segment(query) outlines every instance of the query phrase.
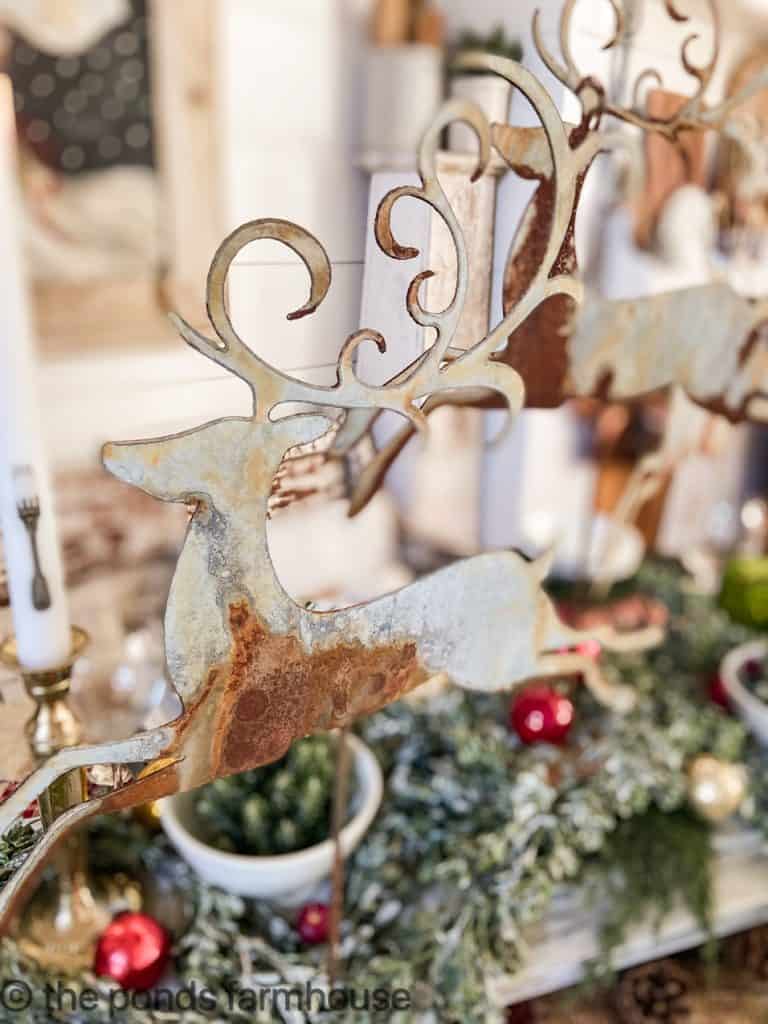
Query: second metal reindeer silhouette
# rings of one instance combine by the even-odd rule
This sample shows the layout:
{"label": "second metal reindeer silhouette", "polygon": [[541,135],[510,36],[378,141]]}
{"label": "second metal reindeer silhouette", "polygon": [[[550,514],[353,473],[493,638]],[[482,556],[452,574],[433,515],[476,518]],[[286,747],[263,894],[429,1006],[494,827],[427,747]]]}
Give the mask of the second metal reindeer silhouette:
{"label": "second metal reindeer silhouette", "polygon": [[[595,397],[618,401],[633,400],[670,386],[680,386],[696,404],[735,421],[768,422],[768,298],[745,298],[724,282],[713,283],[629,300],[607,300],[588,287],[549,296],[501,338],[491,359],[516,369],[525,384],[525,407],[557,407],[570,397]],[[638,109],[639,86],[659,74],[650,68],[640,73],[634,87],[634,105],[630,109],[610,100],[600,82],[578,71],[569,42],[575,0],[565,0],[560,23],[561,62],[544,46],[537,16],[534,20],[534,41],[545,64],[580,100],[583,116],[579,125],[562,123],[554,134],[541,128],[493,124],[492,141],[499,154],[516,173],[538,183],[512,245],[504,272],[503,307],[506,318],[517,309],[543,265],[553,277],[564,275],[580,279],[573,233],[583,181],[598,153],[610,150],[628,150],[636,173],[639,157],[636,138],[600,127],[606,115],[676,142],[686,130],[723,130],[727,115],[752,95],[768,86],[768,67],[741,91],[719,105],[707,106],[703,97],[716,68],[719,51],[719,24],[715,0],[707,0],[714,27],[713,51],[705,67],[696,67],[687,54],[692,35],[682,44],[682,66],[699,81],[697,90],[670,119],[649,117]],[[390,465],[414,433],[412,425],[406,425],[373,457],[361,473],[352,497],[351,514],[360,510],[380,486]],[[493,72],[517,85],[514,63],[482,54],[465,54],[459,62],[463,69]],[[488,393],[434,395],[423,409],[424,414],[445,403],[493,408],[498,398]],[[375,415],[366,420],[356,417],[344,440],[348,442],[368,428]],[[616,0],[610,0],[617,17],[616,33],[606,47],[615,46],[623,34],[622,12]],[[557,134],[564,142],[555,162],[550,141]],[[664,3],[673,20],[686,21],[670,0]],[[388,252],[387,241],[379,235],[380,244]]]}

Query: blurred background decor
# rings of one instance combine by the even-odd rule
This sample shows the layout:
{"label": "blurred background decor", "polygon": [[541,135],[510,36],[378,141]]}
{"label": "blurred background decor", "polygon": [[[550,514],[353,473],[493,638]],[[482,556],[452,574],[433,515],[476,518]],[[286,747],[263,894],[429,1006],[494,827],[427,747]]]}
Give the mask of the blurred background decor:
{"label": "blurred background decor", "polygon": [[[507,120],[512,90],[510,84],[495,75],[470,73],[455,65],[457,59],[464,53],[478,52],[518,61],[523,56],[519,40],[507,38],[503,24],[499,24],[488,36],[477,34],[470,29],[463,31],[451,53],[450,78],[450,95],[475,102],[482,109],[489,121],[502,123]],[[450,149],[459,152],[473,152],[474,140],[470,129],[462,125],[451,125],[448,141]]]}
{"label": "blurred background decor", "polygon": [[370,20],[370,45],[366,60],[364,143],[366,163],[384,160],[399,162],[410,159],[439,106],[443,90],[443,66],[444,20],[440,9],[430,0],[376,0]]}
{"label": "blurred background decor", "polygon": [[[667,641],[652,654],[616,656],[595,648],[603,670],[639,692],[638,711],[620,722],[600,709],[578,675],[538,683],[507,701],[446,691],[382,712],[359,729],[386,778],[381,810],[348,860],[341,948],[344,977],[358,985],[404,985],[418,1005],[405,1020],[632,1021],[684,1010],[721,1024],[755,1019],[762,1006],[768,792],[762,733],[765,668],[758,644],[764,622],[766,521],[753,502],[766,494],[765,428],[694,407],[679,391],[607,403],[605,393],[555,409],[531,409],[493,448],[500,414],[461,408],[437,410],[428,442],[405,447],[370,506],[351,521],[345,515],[371,451],[332,463],[317,451],[283,464],[272,500],[268,540],[278,576],[292,598],[331,608],[394,589],[427,569],[481,549],[519,545],[531,554],[559,542],[555,594],[564,616],[607,585],[597,516],[612,517],[642,458],[660,453],[660,486],[632,512],[628,568],[588,614],[609,614],[634,624],[666,607]],[[168,307],[201,324],[204,275],[216,242],[238,222],[269,213],[299,221],[328,242],[335,287],[319,314],[285,330],[277,315],[303,298],[302,267],[277,249],[246,250],[233,268],[229,300],[235,324],[276,366],[331,384],[340,340],[362,325],[377,324],[392,343],[383,357],[360,350],[360,373],[390,377],[421,352],[429,337],[401,311],[403,290],[419,268],[439,271],[423,291],[432,309],[450,301],[455,263],[442,225],[407,203],[395,215],[395,235],[421,249],[417,258],[396,265],[379,251],[371,230],[377,203],[392,186],[416,183],[415,145],[444,95],[469,89],[495,121],[530,128],[527,105],[500,80],[450,71],[457,49],[514,54],[543,81],[565,122],[578,127],[585,110],[569,88],[542,65],[530,28],[537,5],[543,42],[558,54],[559,2],[310,0],[249,6],[233,0],[147,1],[34,0],[0,4],[7,68],[15,88],[27,267],[39,348],[38,380],[72,615],[95,639],[72,676],[72,702],[94,741],[173,719],[179,706],[165,679],[161,615],[188,514],[114,483],[96,465],[103,438],[161,434],[246,407],[246,390],[211,365],[190,362],[165,322]],[[626,301],[724,280],[747,301],[765,298],[765,91],[731,114],[720,132],[682,132],[679,146],[626,126],[642,155],[647,187],[629,203],[626,170],[601,157],[583,183],[572,235],[584,278],[604,299]],[[159,810],[148,804],[139,815],[111,817],[90,829],[90,871],[141,877],[147,921],[123,922],[157,947],[153,968],[181,986],[328,981],[330,901],[327,885],[291,909],[235,896],[197,876],[159,830]],[[652,65],[635,98],[643,117],[667,117],[698,84],[680,61],[680,43],[692,33],[691,64],[705,66],[713,40],[710,4],[693,0],[670,5],[660,0],[621,4],[629,31],[609,50],[615,15],[608,0],[579,0],[571,22],[573,60],[629,109],[638,74]],[[495,156],[488,176],[469,186],[476,146],[460,125],[450,131],[437,167],[466,230],[473,271],[463,337],[469,344],[500,318],[510,244],[542,179]],[[765,67],[768,11],[758,0],[720,4],[720,58],[707,95],[713,105],[733,95]],[[16,676],[3,672],[2,732],[8,792],[30,766],[18,740],[31,710]],[[655,966],[660,956],[701,947],[711,957],[711,935],[723,935],[721,981],[711,987],[697,958]],[[108,996],[118,978],[109,958],[126,950],[125,928],[108,937],[102,980],[88,970],[74,980]],[[562,1009],[545,996],[586,976],[606,982],[605,994]],[[0,948],[3,976],[52,981],[7,940]],[[30,819],[0,847],[0,877],[25,853]],[[762,359],[763,334],[724,337],[723,360],[740,345]],[[299,770],[289,781],[309,808],[315,787]],[[378,446],[394,435],[384,415],[376,424]],[[736,651],[739,689],[722,662]],[[148,1021],[146,1011],[124,1011],[125,1024]]]}
{"label": "blurred background decor", "polygon": [[[145,0],[100,6],[77,0],[72,4],[40,3],[37,19],[25,5],[7,5],[5,44],[7,70],[13,80],[21,153],[21,180],[27,224],[27,254],[34,290],[36,316],[43,342],[57,352],[98,344],[131,344],[137,332],[147,345],[170,337],[156,296],[183,303],[185,278],[195,270],[195,246],[205,247],[207,208],[215,208],[212,169],[200,167],[197,160],[187,169],[185,185],[194,183],[197,198],[209,197],[195,212],[195,238],[180,233],[191,231],[192,207],[181,186],[176,161],[185,156],[167,136],[186,127],[188,139],[205,117],[204,86],[166,75],[165,34],[172,31],[175,45],[199,51],[200,12],[190,4],[182,21],[166,29],[160,7],[155,14]],[[119,332],[130,317],[133,334],[124,338]],[[207,75],[203,62],[193,74]]]}

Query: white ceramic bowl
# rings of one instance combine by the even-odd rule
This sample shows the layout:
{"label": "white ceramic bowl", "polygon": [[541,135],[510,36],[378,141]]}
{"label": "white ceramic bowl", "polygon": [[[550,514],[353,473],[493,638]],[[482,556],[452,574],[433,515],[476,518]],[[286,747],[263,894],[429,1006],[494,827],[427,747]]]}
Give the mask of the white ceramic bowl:
{"label": "white ceramic bowl", "polygon": [[763,745],[768,745],[768,705],[749,691],[740,680],[740,673],[746,663],[754,659],[762,662],[768,653],[768,644],[762,640],[741,645],[728,652],[721,662],[720,671],[723,686],[733,707],[742,719]]}
{"label": "white ceramic bowl", "polygon": [[[316,885],[331,874],[335,846],[331,839],[293,853],[270,856],[240,855],[218,850],[199,839],[194,814],[194,792],[173,795],[161,801],[161,820],[166,833],[177,850],[204,880],[230,892],[245,896],[272,899],[288,905],[304,902]],[[349,734],[348,741],[352,749],[356,780],[356,788],[353,803],[353,816],[341,832],[341,844],[345,857],[355,849],[370,825],[381,803],[383,788],[381,768],[373,752],[357,737]]]}
{"label": "white ceramic bowl", "polygon": [[557,546],[554,566],[555,574],[567,579],[590,579],[598,582],[611,583],[627,579],[636,573],[642,561],[645,549],[642,533],[632,524],[619,524],[610,517],[600,513],[594,517],[589,538],[589,550],[570,550],[572,544]]}
{"label": "white ceramic bowl", "polygon": [[588,538],[573,530],[559,537],[550,522],[537,523],[533,520],[522,526],[526,546],[539,551],[553,546],[555,550],[553,575],[565,580],[580,580],[587,579],[607,584],[622,581],[634,575],[641,565],[645,550],[645,543],[639,530],[632,524],[620,524],[606,514],[600,513],[593,518]]}

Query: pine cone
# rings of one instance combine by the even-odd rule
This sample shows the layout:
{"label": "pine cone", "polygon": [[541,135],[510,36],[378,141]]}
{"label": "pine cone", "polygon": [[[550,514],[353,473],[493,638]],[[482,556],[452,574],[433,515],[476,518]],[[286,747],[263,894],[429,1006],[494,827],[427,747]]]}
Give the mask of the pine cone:
{"label": "pine cone", "polygon": [[664,960],[639,966],[625,973],[617,988],[617,1010],[622,1024],[674,1024],[691,1014],[688,998],[692,983],[690,975],[673,960]]}
{"label": "pine cone", "polygon": [[739,970],[744,970],[758,979],[764,981],[768,980],[768,926],[760,926],[734,936],[728,941],[726,958],[729,965]]}
{"label": "pine cone", "polygon": [[535,1024],[536,1017],[533,1002],[524,1002],[506,1008],[506,1015],[505,1024]]}

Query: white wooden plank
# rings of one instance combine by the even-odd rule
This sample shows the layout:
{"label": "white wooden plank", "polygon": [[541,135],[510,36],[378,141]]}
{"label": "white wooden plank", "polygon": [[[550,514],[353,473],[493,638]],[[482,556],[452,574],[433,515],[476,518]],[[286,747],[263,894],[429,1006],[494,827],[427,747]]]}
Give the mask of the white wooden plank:
{"label": "white wooden plank", "polygon": [[[158,351],[145,350],[135,355],[123,352],[87,354],[75,359],[47,360],[40,369],[41,400],[47,451],[56,468],[91,466],[97,462],[101,446],[105,441],[156,436],[176,432],[221,416],[247,415],[251,407],[249,391],[244,383],[179,342],[178,348]],[[334,367],[301,371],[301,376],[316,383],[333,383]],[[286,368],[293,370],[296,364],[286,363]]]}
{"label": "white wooden plank", "polygon": [[[426,204],[404,198],[396,205],[393,212],[393,230],[396,238],[403,244],[418,247],[420,255],[412,260],[398,261],[389,258],[379,249],[374,236],[373,227],[376,211],[383,196],[393,188],[418,183],[415,173],[382,171],[372,174],[370,182],[365,261],[359,324],[381,331],[387,342],[387,351],[382,355],[369,346],[361,346],[358,355],[358,372],[364,380],[379,384],[393,377],[423,351],[425,331],[412,321],[405,306],[408,285],[415,275],[426,268],[430,234],[430,214]],[[408,503],[418,451],[418,442],[414,442],[399,456],[387,477],[387,487],[402,508]],[[402,425],[402,418],[393,416],[381,418],[374,431],[377,442],[381,443]]]}
{"label": "white wooden plank", "polygon": [[[221,71],[223,133],[226,140],[223,171],[227,189],[227,222],[230,226],[255,216],[284,216],[316,231],[333,261],[362,260],[366,182],[355,166],[355,155],[359,148],[363,46],[365,19],[358,0],[294,0],[278,5],[239,0],[222,0],[224,62]],[[260,249],[257,260],[267,259]]]}
{"label": "white wooden plank", "polygon": [[[525,967],[514,975],[496,979],[492,986],[492,996],[499,1007],[517,1003],[577,984],[584,976],[585,964],[600,952],[594,916],[585,912],[569,918],[566,924],[554,914],[545,922],[539,939],[532,942]],[[768,918],[768,860],[762,855],[751,858],[740,856],[719,856],[715,866],[715,933],[724,936],[764,923]],[[648,923],[633,927],[613,959],[618,969],[622,969],[701,945],[707,938],[688,911],[679,908],[671,913],[657,935]]]}
{"label": "white wooden plank", "polygon": [[222,139],[219,118],[218,70],[223,54],[220,47],[219,22],[220,3],[209,0],[187,0],[182,6],[156,0],[150,5],[151,21],[153,93],[157,151],[171,271],[169,286],[177,305],[183,304],[185,314],[199,318],[203,304],[203,287],[211,254],[221,238],[223,205],[221,170]]}
{"label": "white wooden plank", "polygon": [[417,248],[420,254],[412,260],[399,261],[386,256],[378,246],[374,233],[374,221],[380,201],[390,190],[409,184],[418,184],[416,173],[383,171],[372,174],[369,189],[365,257],[365,273],[363,278],[359,325],[379,330],[387,341],[387,352],[380,354],[366,347],[360,349],[358,363],[360,376],[374,383],[382,383],[396,374],[423,350],[425,330],[415,324],[406,310],[406,297],[409,284],[418,273],[427,268],[430,236],[430,213],[426,204],[407,198],[399,201],[393,209],[392,226],[395,238],[403,244]]}
{"label": "white wooden plank", "polygon": [[[479,546],[483,427],[482,414],[474,410],[445,408],[430,416],[430,431],[418,450],[418,471],[414,478],[407,514],[408,525],[412,531],[446,550],[460,554],[474,553]],[[462,228],[468,255],[470,280],[465,305],[453,342],[457,347],[468,348],[480,341],[488,330],[492,266],[494,213],[497,178],[488,176],[473,184],[464,172],[442,172],[441,180]],[[428,283],[427,302],[429,309],[443,309],[451,302],[456,282],[456,252],[450,233],[440,219],[432,217],[428,266],[437,274]]]}
{"label": "white wooden plank", "polygon": [[[525,411],[499,443],[486,449],[482,467],[480,527],[480,543],[483,548],[519,546],[530,550],[536,536],[553,538],[567,530],[576,537],[586,533],[585,517],[590,517],[593,469],[587,461],[573,462],[574,420],[567,410]],[[502,280],[508,253],[523,214],[537,185],[510,172],[499,181],[494,228],[493,276],[491,290],[491,323],[497,323],[502,317]],[[581,115],[575,97],[550,74],[534,49],[530,26],[534,5],[526,2],[523,41],[524,65],[545,84],[564,119],[578,121]],[[605,11],[601,5],[601,13],[595,21],[575,19],[574,45],[578,53],[583,44],[593,55],[590,67],[599,74],[608,67],[605,55],[599,58],[594,36],[596,30],[605,32]],[[521,93],[514,91],[509,121],[522,125],[541,125],[536,114]],[[545,43],[557,52],[556,24],[560,8],[559,0],[549,0],[542,8]],[[485,435],[488,440],[497,438],[505,420],[501,412],[486,416]],[[578,223],[577,244],[590,225],[590,197],[585,195]],[[611,5],[605,4],[609,17]]]}
{"label": "white wooden plank", "polygon": [[381,568],[393,562],[397,546],[396,522],[390,500],[382,493],[354,519],[347,518],[347,502],[341,501],[312,503],[304,507],[289,508],[269,521],[267,530],[270,554],[277,576],[287,593],[297,601],[332,595],[338,597],[372,587]]}

